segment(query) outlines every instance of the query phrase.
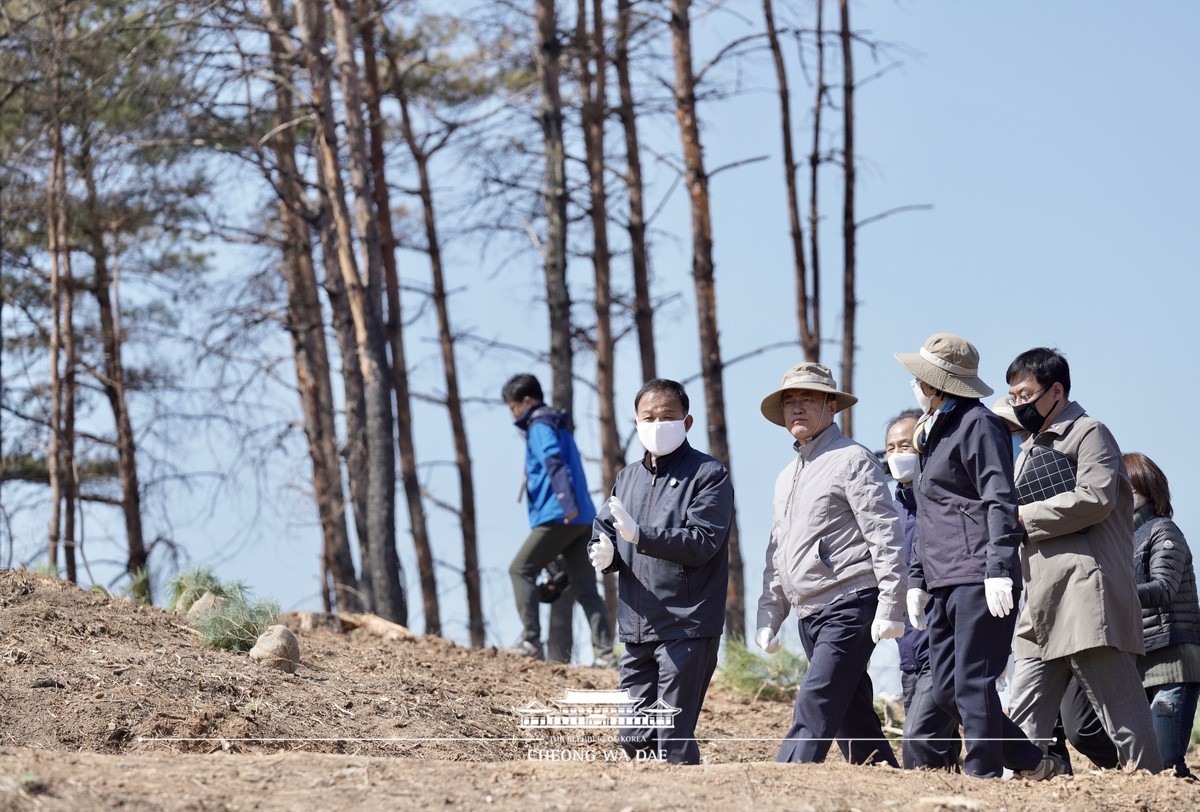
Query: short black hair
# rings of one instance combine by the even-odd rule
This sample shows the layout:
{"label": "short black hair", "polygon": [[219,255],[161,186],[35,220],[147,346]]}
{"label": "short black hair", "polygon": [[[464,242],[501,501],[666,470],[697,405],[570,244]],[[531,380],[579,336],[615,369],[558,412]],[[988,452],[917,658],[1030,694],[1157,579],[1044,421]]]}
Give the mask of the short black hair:
{"label": "short black hair", "polygon": [[674,380],[655,378],[645,383],[639,390],[635,396],[634,405],[636,413],[642,398],[647,394],[653,392],[661,392],[676,397],[680,403],[685,416],[689,414],[689,398],[682,384]]}
{"label": "short black hair", "polygon": [[1006,383],[1011,384],[1014,379],[1031,373],[1041,387],[1048,387],[1057,382],[1062,385],[1065,397],[1069,398],[1071,385],[1069,365],[1065,357],[1056,349],[1037,347],[1021,353],[1010,363],[1006,373]]}
{"label": "short black hair", "polygon": [[887,422],[885,432],[888,431],[897,423],[907,419],[919,420],[924,415],[920,409],[913,408],[903,410]]}
{"label": "short black hair", "polygon": [[528,396],[541,403],[544,399],[543,391],[537,378],[533,374],[524,373],[513,376],[505,383],[502,389],[502,397],[505,403],[519,402]]}

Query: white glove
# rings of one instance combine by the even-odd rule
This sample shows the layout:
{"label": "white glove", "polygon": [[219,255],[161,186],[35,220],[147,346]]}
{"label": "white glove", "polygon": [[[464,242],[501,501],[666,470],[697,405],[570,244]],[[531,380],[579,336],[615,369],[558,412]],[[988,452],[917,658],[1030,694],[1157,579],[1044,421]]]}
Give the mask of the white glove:
{"label": "white glove", "polygon": [[1002,692],[1008,689],[1011,676],[1014,666],[1014,661],[1011,655],[1004,670],[999,676],[996,681],[996,686],[997,690]]}
{"label": "white glove", "polygon": [[906,598],[908,615],[910,624],[917,630],[923,630],[927,628],[927,619],[925,610],[930,598],[929,593],[917,587],[907,589]]}
{"label": "white glove", "polygon": [[1013,583],[1010,577],[984,578],[985,596],[990,613],[995,617],[1000,618],[1006,617],[1011,611],[1013,607]]}
{"label": "white glove", "polygon": [[774,654],[780,649],[780,642],[777,633],[773,632],[769,627],[762,627],[757,630],[755,638],[755,642],[757,646],[768,654]]}
{"label": "white glove", "polygon": [[609,499],[608,506],[613,517],[613,523],[614,527],[625,541],[636,544],[639,533],[639,529],[632,517],[619,499],[614,495]]}
{"label": "white glove", "polygon": [[904,623],[896,621],[891,621],[884,619],[877,618],[872,622],[871,631],[871,635],[873,642],[877,643],[883,639],[894,639],[902,636],[904,632]]}
{"label": "white glove", "polygon": [[613,542],[609,537],[602,535],[588,547],[588,555],[592,565],[597,572],[602,572],[612,564],[615,552]]}

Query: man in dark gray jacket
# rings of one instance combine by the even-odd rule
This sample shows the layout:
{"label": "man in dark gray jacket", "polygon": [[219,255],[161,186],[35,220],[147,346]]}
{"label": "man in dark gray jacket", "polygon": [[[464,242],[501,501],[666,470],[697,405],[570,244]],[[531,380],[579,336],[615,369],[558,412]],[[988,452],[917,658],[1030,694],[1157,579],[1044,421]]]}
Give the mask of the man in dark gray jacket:
{"label": "man in dark gray jacket", "polygon": [[715,668],[724,621],[728,576],[728,538],[735,503],[729,471],[718,460],[691,447],[685,437],[692,424],[686,390],[677,382],[658,378],[647,382],[635,396],[636,427],[647,454],[618,473],[612,495],[595,519],[589,555],[597,572],[618,572],[618,635],[625,647],[620,662],[620,686],[647,707],[658,702],[676,709],[673,729],[622,729],[622,744],[630,757],[649,752],[674,764],[699,764],[699,749],[694,738],[696,721]]}

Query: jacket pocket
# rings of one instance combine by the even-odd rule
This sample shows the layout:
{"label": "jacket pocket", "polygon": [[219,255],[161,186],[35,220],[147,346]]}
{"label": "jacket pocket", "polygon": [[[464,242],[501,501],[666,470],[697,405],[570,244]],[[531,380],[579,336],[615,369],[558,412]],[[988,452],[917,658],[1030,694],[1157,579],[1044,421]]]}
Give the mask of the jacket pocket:
{"label": "jacket pocket", "polygon": [[686,574],[682,565],[663,560],[657,560],[651,570],[651,574],[647,585],[653,595],[666,604],[673,605],[679,602],[686,596],[687,590]]}
{"label": "jacket pocket", "polygon": [[982,539],[982,527],[978,519],[969,512],[962,504],[956,506],[962,527],[962,537],[964,548],[964,557],[969,558],[975,557],[977,549],[981,546],[978,541]]}
{"label": "jacket pocket", "polygon": [[831,572],[835,570],[834,563],[825,539],[818,540],[817,551],[817,556],[820,562],[825,568]]}

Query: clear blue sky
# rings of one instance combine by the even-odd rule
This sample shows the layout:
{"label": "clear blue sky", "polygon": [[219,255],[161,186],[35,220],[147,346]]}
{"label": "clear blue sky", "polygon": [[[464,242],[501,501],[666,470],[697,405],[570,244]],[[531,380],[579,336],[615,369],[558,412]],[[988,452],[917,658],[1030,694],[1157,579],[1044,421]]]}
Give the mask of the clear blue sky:
{"label": "clear blue sky", "polygon": [[[1037,344],[1061,348],[1073,366],[1073,398],[1111,427],[1123,449],[1149,453],[1170,477],[1179,524],[1197,547],[1200,513],[1191,497],[1200,490],[1194,452],[1186,438],[1199,389],[1194,345],[1200,173],[1200,54],[1195,45],[1200,5],[1182,0],[1154,4],[936,1],[854,3],[854,27],[870,37],[903,46],[902,63],[858,92],[859,219],[901,206],[927,203],[932,209],[893,216],[863,228],[858,243],[857,440],[879,448],[888,417],[913,404],[907,374],[891,354],[916,350],[929,333],[952,330],[975,342],[982,355],[981,376],[1000,394],[1005,368],[1014,355]],[[712,194],[722,351],[726,358],[797,336],[781,175],[777,103],[766,62],[746,65],[747,92],[735,99],[700,106],[709,169],[761,154],[769,158],[714,177]],[[269,493],[280,494],[247,534],[239,504],[179,531],[195,560],[218,563],[218,575],[243,581],[289,608],[316,608],[318,535],[310,504],[290,489],[303,485],[308,463],[298,446],[295,461],[263,474]],[[726,370],[727,414],[752,629],[770,520],[771,483],[791,456],[789,435],[760,417],[758,404],[800,352],[777,349]],[[468,423],[479,493],[480,537],[489,643],[510,644],[519,634],[506,569],[527,528],[525,510],[514,500],[520,484],[522,444],[505,408],[472,405]],[[513,344],[545,342],[544,306],[532,302],[541,283],[541,267],[532,255],[498,275],[464,246],[452,251],[451,286],[472,286],[453,300],[455,324]],[[678,190],[659,219],[653,257],[657,294],[682,293],[657,319],[660,375],[684,379],[696,374],[700,356],[691,299],[686,200]],[[495,398],[507,375],[529,369],[549,382],[548,370],[463,349],[465,395]],[[839,196],[832,184],[826,190],[826,338],[840,332]],[[762,13],[757,2],[733,3],[746,19],[723,13],[696,22],[698,49],[748,32]],[[445,413],[422,404],[415,417],[423,462],[451,459]],[[462,579],[445,566],[439,570],[447,635],[467,639]],[[632,428],[632,395],[642,381],[631,341],[618,359],[618,420]],[[419,590],[402,499],[398,522],[415,629],[421,629]],[[594,399],[580,386],[576,410],[584,454],[598,455]],[[436,554],[452,566],[460,559],[458,527],[434,511]],[[412,336],[420,389],[440,389],[435,348]],[[798,138],[807,144],[807,88],[792,62]],[[646,139],[676,150],[677,136],[670,118],[643,125]],[[702,387],[692,383],[695,445],[706,447]],[[437,467],[429,483],[452,502],[458,493],[452,469]],[[425,273],[418,257],[405,257],[405,276],[421,280]],[[822,359],[837,371],[841,347],[827,343]],[[592,267],[577,259],[570,274],[588,281]],[[671,173],[652,166],[661,195]],[[869,58],[858,53],[859,76],[873,72]],[[618,284],[628,288],[628,266],[616,265]],[[587,651],[587,631],[577,621],[579,651]],[[246,543],[230,542],[230,525],[237,527]],[[585,357],[578,374],[593,380]]]}

